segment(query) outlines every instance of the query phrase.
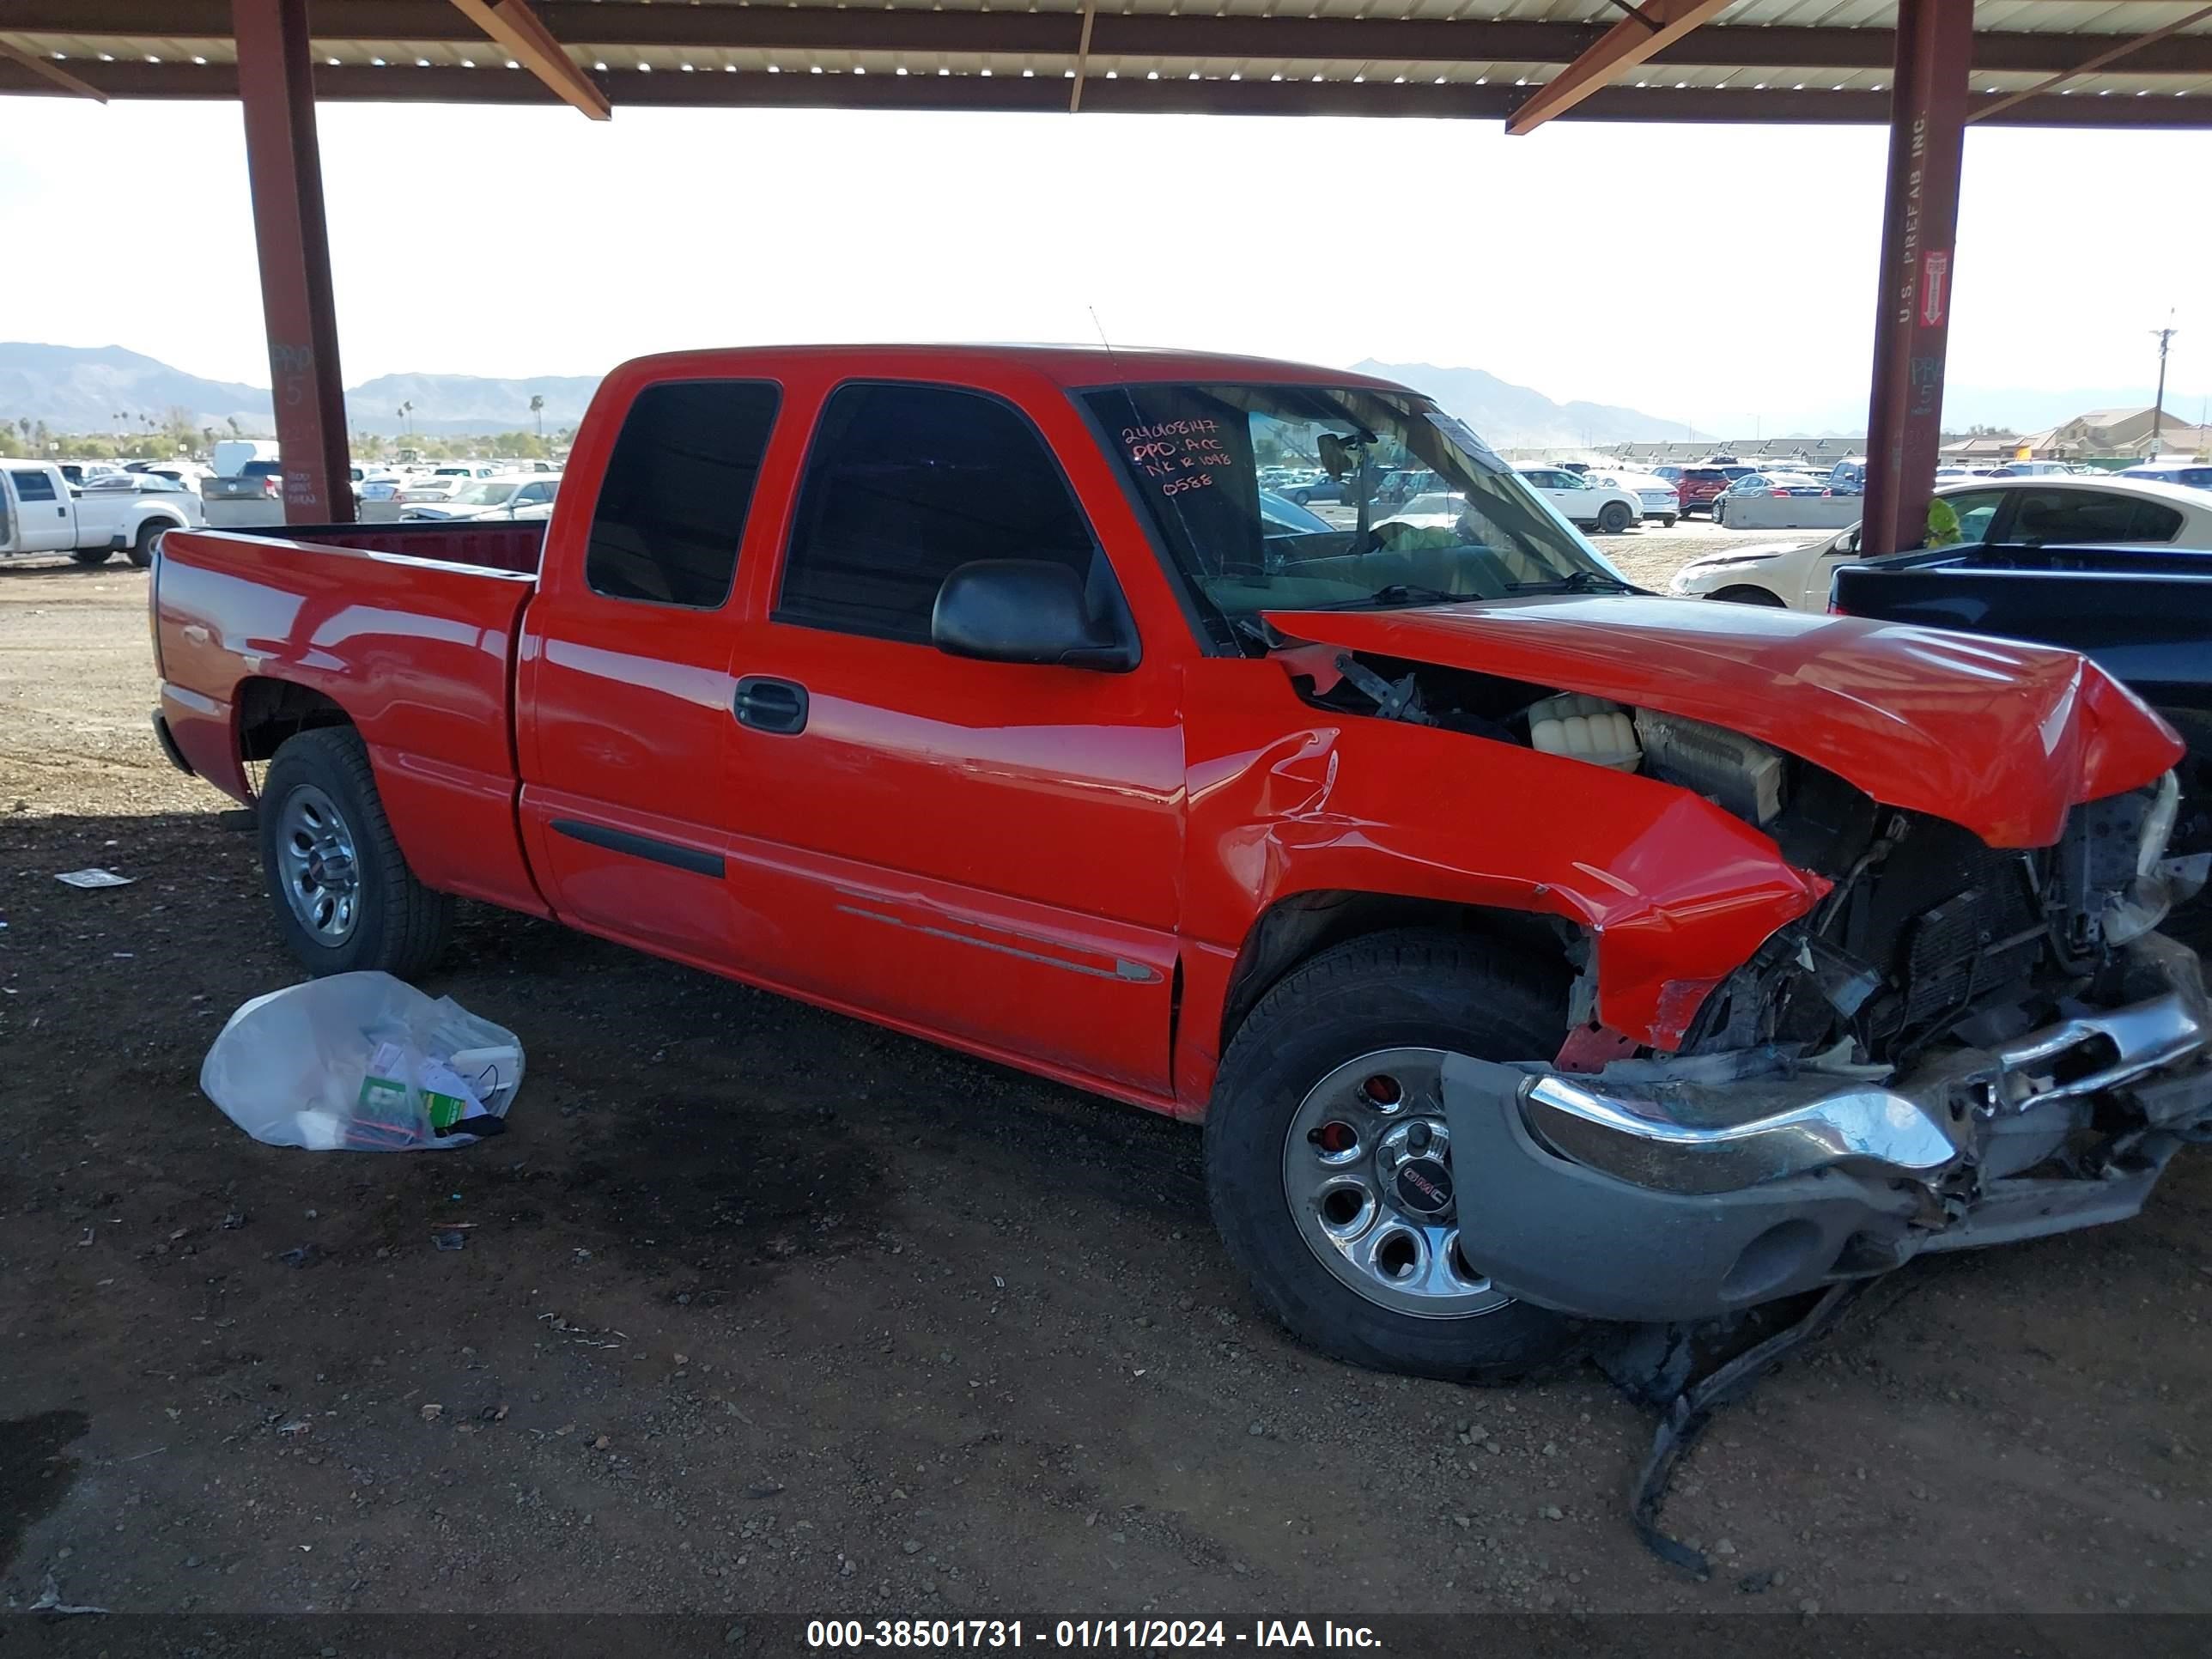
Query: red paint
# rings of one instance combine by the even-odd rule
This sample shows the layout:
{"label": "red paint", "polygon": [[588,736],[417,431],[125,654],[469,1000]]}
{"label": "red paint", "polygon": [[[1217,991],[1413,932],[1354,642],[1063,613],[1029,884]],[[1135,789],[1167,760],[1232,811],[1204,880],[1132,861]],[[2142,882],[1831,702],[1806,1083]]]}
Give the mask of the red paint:
{"label": "red paint", "polygon": [[[1833,767],[1883,799],[1940,812],[2014,845],[2054,837],[2066,803],[2140,783],[2171,761],[2169,738],[2124,690],[2069,654],[1881,625],[1613,596],[1425,612],[1279,616],[1279,625],[1317,644],[1256,659],[1206,653],[1115,470],[1066,392],[1121,378],[1383,384],[1299,366],[1176,355],[1016,349],[821,349],[682,354],[625,365],[605,381],[575,445],[536,577],[532,526],[514,526],[471,550],[475,569],[408,555],[453,548],[400,527],[366,527],[337,547],[183,531],[167,537],[154,591],[165,709],[180,748],[204,777],[246,799],[237,725],[255,679],[287,680],[331,698],[363,732],[399,843],[424,880],[1154,1108],[1197,1116],[1209,1097],[1237,965],[1269,907],[1316,893],[1376,893],[1561,916],[1595,938],[1598,1016],[1617,1042],[1674,1047],[1708,988],[1827,890],[1757,831],[1684,790],[1500,742],[1319,710],[1299,696],[1293,675],[1328,679],[1341,647],[1473,667],[1717,720]],[[1144,649],[1126,675],[994,665],[769,619],[799,471],[817,411],[833,386],[852,377],[924,380],[995,392],[1025,411],[1055,452],[1121,579]],[[589,520],[617,427],[640,389],[659,380],[720,377],[775,380],[783,394],[726,604],[704,612],[605,599],[580,580]],[[807,729],[787,738],[738,726],[730,710],[738,678],[794,679],[810,691]],[[570,831],[658,841],[696,868],[646,860]]]}
{"label": "red paint", "polygon": [[2136,787],[2173,766],[2184,752],[2179,741],[2134,695],[2086,659],[2063,650],[1880,622],[1740,605],[1688,605],[1666,599],[1589,596],[1429,610],[1269,616],[1283,632],[1339,646],[1522,678],[1721,724],[1830,769],[1881,802],[1956,821],[1994,846],[2034,847],[2057,840],[2069,805]]}

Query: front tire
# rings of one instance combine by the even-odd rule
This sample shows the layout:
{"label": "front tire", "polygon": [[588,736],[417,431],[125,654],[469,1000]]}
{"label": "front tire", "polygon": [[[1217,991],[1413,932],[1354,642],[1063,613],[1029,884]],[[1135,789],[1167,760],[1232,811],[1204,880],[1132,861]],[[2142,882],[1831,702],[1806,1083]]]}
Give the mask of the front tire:
{"label": "front tire", "polygon": [[407,979],[428,968],[442,951],[452,931],[453,900],[421,884],[404,860],[381,805],[364,742],[350,726],[301,732],[280,746],[269,768],[258,811],[264,875],[276,922],[295,956],[316,976],[378,969]]}
{"label": "front tire", "polygon": [[1475,936],[1411,928],[1362,937],[1324,951],[1291,973],[1255,1006],[1224,1055],[1205,1128],[1207,1182],[1216,1225],[1264,1310],[1307,1344],[1348,1363],[1388,1371],[1489,1383],[1512,1382],[1553,1362],[1574,1346],[1574,1325],[1562,1315],[1511,1298],[1480,1274],[1480,1241],[1463,1244],[1455,1207],[1420,1214],[1404,1207],[1404,1184],[1389,1175],[1425,1158],[1449,1167],[1449,1134],[1433,1078],[1447,1051],[1498,1060],[1551,1057],[1564,1036],[1564,988],[1505,966],[1496,947]]}
{"label": "front tire", "polygon": [[1624,503],[1614,501],[1606,504],[1601,510],[1597,523],[1601,533],[1613,535],[1624,533],[1632,521],[1631,509]]}
{"label": "front tire", "polygon": [[1710,597],[1717,601],[1772,608],[1786,608],[1785,600],[1765,588],[1749,585],[1738,585],[1722,589]]}

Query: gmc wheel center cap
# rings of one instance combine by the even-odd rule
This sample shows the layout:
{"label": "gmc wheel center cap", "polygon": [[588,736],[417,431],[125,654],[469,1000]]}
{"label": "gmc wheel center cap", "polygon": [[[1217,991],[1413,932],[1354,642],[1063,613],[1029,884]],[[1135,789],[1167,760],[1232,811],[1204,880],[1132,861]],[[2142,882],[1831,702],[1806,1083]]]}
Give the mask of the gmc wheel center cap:
{"label": "gmc wheel center cap", "polygon": [[1401,1164],[1396,1174],[1395,1184],[1399,1200],[1408,1209],[1424,1215],[1437,1215],[1450,1206],[1453,1200],[1453,1188],[1450,1172],[1440,1160],[1421,1156]]}

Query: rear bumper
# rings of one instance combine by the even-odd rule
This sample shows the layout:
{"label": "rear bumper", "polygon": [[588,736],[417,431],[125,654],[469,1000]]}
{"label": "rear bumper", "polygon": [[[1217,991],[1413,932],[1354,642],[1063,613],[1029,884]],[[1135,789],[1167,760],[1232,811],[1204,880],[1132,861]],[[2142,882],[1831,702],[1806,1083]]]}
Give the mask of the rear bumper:
{"label": "rear bumper", "polygon": [[[1790,1064],[1771,1050],[1678,1062],[1634,1062],[1580,1077],[1450,1058],[1443,1088],[1462,1216],[1480,1218],[1481,1261],[1494,1283],[1530,1301],[1590,1317],[1635,1321],[1698,1319],[1899,1265],[1920,1251],[1964,1249],[2122,1219],[2136,1212],[2174,1150],[2212,1129],[2212,1018],[2191,955],[2155,939],[2141,956],[2169,988],[2124,1007],[2083,1012],[1993,1050],[1954,1050],[1901,1078],[1860,1079]],[[2094,1154],[2093,1174],[2053,1180],[2025,1175],[2092,1122],[2122,1125]]]}

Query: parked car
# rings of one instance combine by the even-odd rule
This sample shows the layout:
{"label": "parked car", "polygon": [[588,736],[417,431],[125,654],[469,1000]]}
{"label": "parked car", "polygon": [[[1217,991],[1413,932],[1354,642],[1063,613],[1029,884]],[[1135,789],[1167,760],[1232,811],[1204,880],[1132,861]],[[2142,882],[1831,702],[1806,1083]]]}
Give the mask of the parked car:
{"label": "parked car", "polygon": [[[1429,1375],[1504,1378],[1558,1356],[1580,1320],[1692,1320],[1890,1268],[1917,1254],[2087,1226],[2137,1209],[2175,1147],[2212,1127],[2211,1016],[2192,970],[2142,924],[2163,855],[2160,788],[2182,748],[2134,696],[2073,653],[2016,644],[1970,656],[1891,624],[1686,607],[1638,592],[1470,432],[1404,386],[1330,370],[1176,352],[841,347],[671,353],[617,368],[595,395],[554,520],[171,532],[151,585],[160,738],[176,762],[255,808],[273,919],[308,971],[422,971],[447,941],[455,893],[531,913],[1188,1119],[1205,1118],[1207,1185],[1226,1247],[1273,1316],[1340,1358]],[[1266,535],[1247,435],[1287,422],[1320,427],[1343,450],[1403,444],[1462,500],[1453,526],[1424,536]]]}
{"label": "parked car", "polygon": [[1736,479],[1756,470],[1747,465],[1734,462],[1701,464],[1684,467],[1679,490],[1680,510],[1686,517],[1702,508],[1710,513],[1712,502]]}
{"label": "parked car", "polygon": [[2212,490],[2212,463],[2199,460],[2149,462],[2125,469],[2118,474],[2121,478],[2162,483],[2202,490]]}
{"label": "parked car", "polygon": [[[2172,852],[2182,857],[2212,862],[2212,542],[2189,548],[2123,542],[2105,545],[1971,545],[1914,551],[1844,565],[1836,572],[1831,607],[1838,613],[2053,644],[2080,651],[2154,707],[2184,738],[2189,754],[2179,770]],[[2176,874],[2200,891],[2176,918],[2175,933],[2197,949],[2212,948],[2212,896],[2201,891],[2205,872],[2203,864]]]}
{"label": "parked car", "polygon": [[[2063,478],[1975,481],[1947,485],[1936,491],[1959,518],[1961,544],[2142,544],[2212,548],[2212,495],[2154,481],[2069,477]],[[1819,542],[1763,545],[1700,558],[1680,568],[1668,585],[1671,593],[1824,612],[1836,568],[1858,557],[1859,526],[1855,525]]]}
{"label": "parked car", "polygon": [[218,441],[210,449],[210,462],[215,477],[228,477],[244,476],[247,463],[257,461],[276,462],[280,456],[280,447],[274,440],[249,440],[234,438]]}
{"label": "parked car", "polygon": [[356,496],[362,501],[397,501],[410,481],[403,475],[392,471],[379,471],[363,472],[355,484]]}
{"label": "parked car", "polygon": [[1659,476],[1630,471],[1593,471],[1583,475],[1589,481],[1608,488],[1625,490],[1637,498],[1643,518],[1659,521],[1664,527],[1672,528],[1680,515],[1678,486]]}
{"label": "parked car", "polygon": [[411,477],[404,481],[396,498],[402,503],[441,502],[447,501],[473,480],[462,474],[425,475]]}
{"label": "parked car", "polygon": [[1547,497],[1561,514],[1575,524],[1607,534],[1620,534],[1641,520],[1644,510],[1638,495],[1627,490],[1592,482],[1589,477],[1560,468],[1527,465],[1518,469],[1523,477]]}
{"label": "parked car", "polygon": [[1827,486],[1831,493],[1837,495],[1862,495],[1864,492],[1867,461],[1864,456],[1853,456],[1837,461],[1828,475]]}
{"label": "parked car", "polygon": [[113,463],[95,461],[62,461],[55,464],[64,477],[71,485],[80,487],[94,478],[115,474],[124,470]]}
{"label": "parked car", "polygon": [[1754,495],[1774,497],[1816,497],[1830,494],[1824,482],[1808,474],[1778,471],[1752,471],[1735,480],[1711,502],[1710,515],[1716,525],[1724,524],[1729,499]]}
{"label": "parked car", "polygon": [[441,501],[403,502],[400,516],[403,520],[458,520],[520,516],[526,509],[549,507],[555,499],[560,482],[559,475],[530,473],[464,482],[459,489]]}
{"label": "parked car", "polygon": [[9,460],[0,464],[0,554],[67,553],[80,565],[101,565],[116,551],[124,551],[134,565],[148,565],[157,538],[166,531],[203,525],[205,515],[199,498],[175,480],[152,474],[114,473],[90,479],[82,490],[72,488],[58,465]]}
{"label": "parked car", "polygon": [[2008,461],[1983,470],[1984,476],[1999,478],[2069,476],[2072,471],[2066,464],[2059,461],[2031,459]]}
{"label": "parked car", "polygon": [[1318,478],[1308,478],[1283,485],[1278,492],[1297,505],[1309,506],[1315,502],[1337,502],[1345,499],[1342,482],[1324,476]]}

